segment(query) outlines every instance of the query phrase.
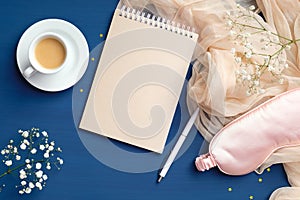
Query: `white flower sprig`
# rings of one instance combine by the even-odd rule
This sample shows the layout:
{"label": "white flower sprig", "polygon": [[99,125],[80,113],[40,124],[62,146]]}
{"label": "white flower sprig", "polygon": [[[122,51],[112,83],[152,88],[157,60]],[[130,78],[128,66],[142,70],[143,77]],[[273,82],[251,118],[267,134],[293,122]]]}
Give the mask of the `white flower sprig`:
{"label": "white flower sprig", "polygon": [[[33,128],[25,131],[21,130],[18,131],[21,137],[21,141],[17,143],[11,139],[8,144],[0,153],[4,157],[3,162],[7,169],[4,173],[0,175],[0,179],[1,178],[9,174],[15,173],[19,177],[20,183],[16,187],[18,190],[19,194],[30,194],[34,188],[35,189],[42,190],[46,185],[46,181],[48,180],[48,176],[46,172],[52,169],[53,167],[59,170],[62,164],[63,166],[63,159],[58,156],[62,151],[60,147],[56,147],[54,141],[50,141],[47,131],[41,131],[37,128]],[[0,185],[0,193],[5,186],[3,183],[2,188]]]}
{"label": "white flower sprig", "polygon": [[236,76],[237,82],[242,83],[247,88],[246,91],[247,96],[263,93],[266,91],[261,84],[261,79],[277,80],[279,84],[283,84],[285,80],[282,75],[282,71],[288,67],[285,50],[291,50],[291,45],[300,41],[300,39],[293,40],[279,35],[275,32],[270,31],[270,30],[259,16],[253,12],[255,10],[255,6],[250,6],[249,9],[245,9],[238,5],[236,10],[226,13],[225,18],[226,22],[226,26],[229,30],[229,34],[235,46],[231,49],[231,53],[234,55],[236,63],[240,66],[236,71]]}

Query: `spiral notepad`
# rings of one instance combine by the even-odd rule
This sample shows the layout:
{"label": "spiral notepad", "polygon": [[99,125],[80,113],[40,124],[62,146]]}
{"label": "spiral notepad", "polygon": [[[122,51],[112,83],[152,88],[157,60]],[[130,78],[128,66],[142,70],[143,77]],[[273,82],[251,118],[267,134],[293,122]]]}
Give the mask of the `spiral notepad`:
{"label": "spiral notepad", "polygon": [[136,146],[156,152],[162,153],[168,134],[176,108],[181,91],[198,36],[192,29],[159,17],[146,14],[124,6],[116,9],[111,24],[89,95],[79,127],[83,129]]}

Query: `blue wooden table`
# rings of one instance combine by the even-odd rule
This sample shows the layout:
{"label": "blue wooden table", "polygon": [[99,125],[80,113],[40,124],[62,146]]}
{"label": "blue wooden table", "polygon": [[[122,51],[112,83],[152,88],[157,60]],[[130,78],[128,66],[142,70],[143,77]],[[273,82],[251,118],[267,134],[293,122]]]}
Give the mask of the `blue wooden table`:
{"label": "blue wooden table", "polygon": [[[50,172],[46,187],[40,192],[34,191],[29,195],[19,195],[16,189],[8,185],[19,184],[18,176],[10,176],[0,180],[0,185],[5,179],[7,187],[0,193],[0,200],[30,199],[39,200],[77,200],[86,199],[90,200],[127,199],[207,199],[211,200],[228,199],[236,199],[241,200],[253,199],[264,200],[268,198],[272,191],[279,187],[288,185],[283,169],[281,165],[273,166],[261,175],[253,173],[245,176],[236,177],[225,175],[215,169],[202,173],[197,172],[193,164],[203,140],[199,133],[194,135],[185,151],[176,161],[166,177],[160,184],[156,184],[157,170],[150,170],[143,172],[141,163],[131,163],[141,167],[134,174],[134,170],[123,169],[122,163],[127,166],[126,157],[111,165],[100,159],[96,159],[91,150],[84,145],[79,134],[72,107],[74,100],[74,95],[87,94],[87,89],[81,90],[80,84],[61,92],[53,93],[41,91],[31,86],[20,74],[16,62],[15,53],[18,42],[23,32],[31,25],[40,20],[50,18],[58,18],[66,20],[74,24],[82,31],[86,38],[91,52],[105,40],[113,12],[118,2],[114,0],[109,1],[93,0],[62,0],[27,1],[15,0],[5,0],[0,2],[0,95],[0,148],[4,147],[10,139],[18,139],[17,130],[38,127],[48,131],[51,137],[62,147],[65,162],[60,172],[54,170]],[[168,139],[168,144],[174,138],[178,128],[181,113],[178,107]],[[125,151],[131,151],[136,154],[145,152],[114,141],[109,142]],[[112,152],[104,150],[103,155],[114,158]],[[0,173],[6,170],[4,163],[0,163]]]}

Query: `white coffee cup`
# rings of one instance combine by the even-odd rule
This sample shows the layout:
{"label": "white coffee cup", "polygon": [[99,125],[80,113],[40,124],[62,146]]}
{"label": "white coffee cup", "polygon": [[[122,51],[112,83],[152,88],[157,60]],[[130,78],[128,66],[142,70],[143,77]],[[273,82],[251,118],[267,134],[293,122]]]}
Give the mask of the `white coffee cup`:
{"label": "white coffee cup", "polygon": [[23,74],[26,78],[30,78],[32,76],[37,72],[44,74],[51,74],[56,73],[66,66],[68,55],[68,49],[64,37],[57,33],[51,32],[47,32],[39,35],[34,39],[30,45],[29,50],[28,56],[29,56],[30,65],[24,70]]}

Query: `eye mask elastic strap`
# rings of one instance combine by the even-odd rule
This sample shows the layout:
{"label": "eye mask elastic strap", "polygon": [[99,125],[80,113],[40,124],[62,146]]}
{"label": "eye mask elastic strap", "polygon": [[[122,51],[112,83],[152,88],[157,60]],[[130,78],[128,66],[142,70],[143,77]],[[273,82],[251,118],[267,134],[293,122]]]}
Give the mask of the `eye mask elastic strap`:
{"label": "eye mask elastic strap", "polygon": [[208,153],[203,155],[202,155],[196,158],[195,164],[198,170],[201,171],[209,170],[209,169],[214,167],[218,165],[217,164],[214,158]]}

